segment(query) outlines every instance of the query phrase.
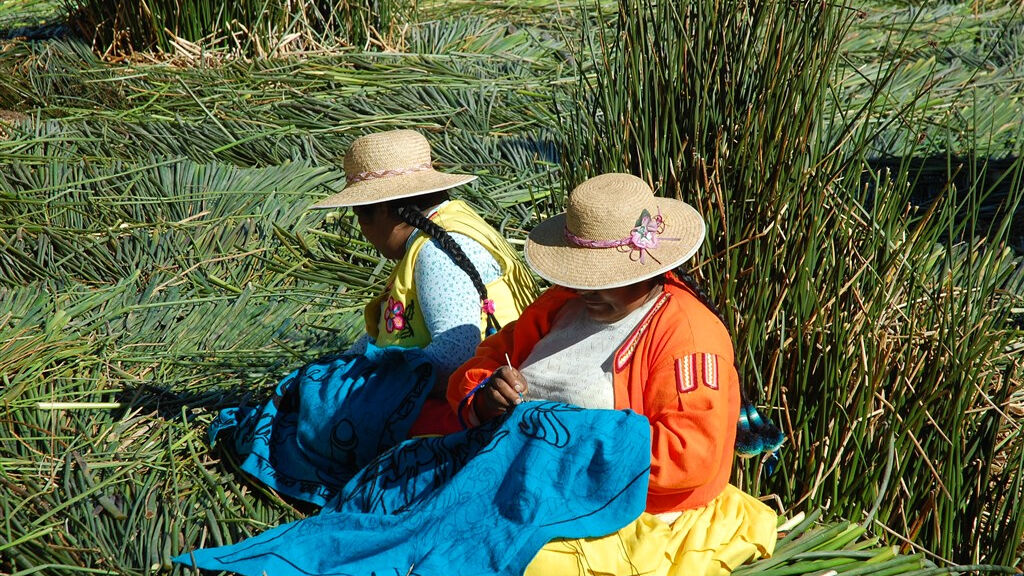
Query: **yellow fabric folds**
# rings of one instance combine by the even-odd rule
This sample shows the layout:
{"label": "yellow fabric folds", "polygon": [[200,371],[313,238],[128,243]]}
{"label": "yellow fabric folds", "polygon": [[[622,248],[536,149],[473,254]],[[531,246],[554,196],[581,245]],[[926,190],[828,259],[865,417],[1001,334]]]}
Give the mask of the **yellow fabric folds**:
{"label": "yellow fabric folds", "polygon": [[614,534],[599,538],[552,541],[542,548],[526,570],[525,576],[616,576],[631,575],[682,576],[724,576],[743,563],[757,558],[770,556],[774,549],[777,537],[777,518],[775,513],[763,503],[732,485],[727,485],[721,494],[704,507],[684,512],[670,525],[658,517],[647,513]]}

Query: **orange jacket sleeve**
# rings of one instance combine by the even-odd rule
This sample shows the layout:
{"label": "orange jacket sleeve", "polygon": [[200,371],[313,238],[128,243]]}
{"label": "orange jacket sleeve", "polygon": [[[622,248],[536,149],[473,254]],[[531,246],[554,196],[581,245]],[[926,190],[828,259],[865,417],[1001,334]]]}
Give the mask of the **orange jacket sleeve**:
{"label": "orange jacket sleeve", "polygon": [[671,494],[693,489],[718,479],[723,466],[731,466],[725,444],[734,442],[736,418],[730,406],[733,394],[739,401],[734,367],[715,354],[693,354],[664,361],[653,369],[647,384],[648,414],[651,425],[652,454],[649,490],[650,494]]}

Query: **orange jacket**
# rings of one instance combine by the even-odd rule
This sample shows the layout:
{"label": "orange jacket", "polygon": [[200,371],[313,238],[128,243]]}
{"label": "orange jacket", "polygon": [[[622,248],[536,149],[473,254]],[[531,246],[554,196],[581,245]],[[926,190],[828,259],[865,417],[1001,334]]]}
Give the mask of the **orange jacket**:
{"label": "orange jacket", "polygon": [[[698,508],[717,496],[728,482],[731,473],[740,397],[731,339],[722,322],[672,273],[666,273],[664,292],[617,351],[613,363],[615,409],[631,409],[646,416],[651,424],[652,451],[647,506],[649,514]],[[505,362],[506,353],[514,366],[520,366],[537,342],[550,330],[558,309],[577,294],[565,288],[554,287],[544,292],[518,319],[481,343],[474,356],[450,377],[447,398],[456,411],[464,396]]]}

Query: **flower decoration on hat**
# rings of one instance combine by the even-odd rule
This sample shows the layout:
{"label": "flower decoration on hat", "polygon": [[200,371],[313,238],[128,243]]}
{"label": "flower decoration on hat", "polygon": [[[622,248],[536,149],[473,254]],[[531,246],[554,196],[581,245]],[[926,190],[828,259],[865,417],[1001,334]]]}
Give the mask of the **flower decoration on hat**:
{"label": "flower decoration on hat", "polygon": [[[664,219],[660,212],[654,217],[646,210],[643,210],[635,228],[631,231],[629,247],[631,258],[636,256],[642,264],[645,263],[645,255],[658,246],[659,240],[670,241],[678,241],[680,238],[659,238],[664,232],[665,226]],[[658,259],[651,255],[652,259],[659,263]]]}
{"label": "flower decoration on hat", "polygon": [[658,215],[652,216],[648,210],[644,209],[636,222],[636,226],[630,231],[629,236],[615,240],[589,240],[576,236],[566,227],[564,233],[567,240],[577,246],[588,248],[616,248],[623,252],[628,252],[631,260],[637,260],[642,264],[646,264],[646,256],[650,255],[651,259],[660,264],[659,260],[651,254],[651,250],[657,248],[660,241],[678,241],[680,238],[662,238],[665,228],[665,221],[659,210]]}

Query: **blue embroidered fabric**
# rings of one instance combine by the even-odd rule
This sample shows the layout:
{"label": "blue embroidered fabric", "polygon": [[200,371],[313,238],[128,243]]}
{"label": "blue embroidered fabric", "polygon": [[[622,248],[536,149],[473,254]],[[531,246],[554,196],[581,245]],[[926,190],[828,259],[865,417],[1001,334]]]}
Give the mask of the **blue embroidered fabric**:
{"label": "blue embroidered fabric", "polygon": [[418,576],[477,576],[481,574],[519,575],[543,545],[553,538],[597,537],[612,533],[637,518],[645,509],[650,461],[650,426],[644,417],[630,411],[590,410],[553,402],[528,402],[517,407],[506,417],[450,436],[412,439],[399,444],[367,465],[318,515],[278,527],[233,545],[196,551],[176,557],[174,562],[211,570],[225,570],[245,575],[306,576],[381,575]]}
{"label": "blue embroidered fabric", "polygon": [[382,453],[405,439],[434,382],[434,367],[421,349],[379,348],[369,342],[364,353],[329,356],[313,362],[291,373],[279,383],[271,400],[260,407],[241,407],[222,410],[209,429],[211,446],[226,431],[233,429],[235,449],[241,459],[241,468],[279,493],[322,506],[360,470]]}

